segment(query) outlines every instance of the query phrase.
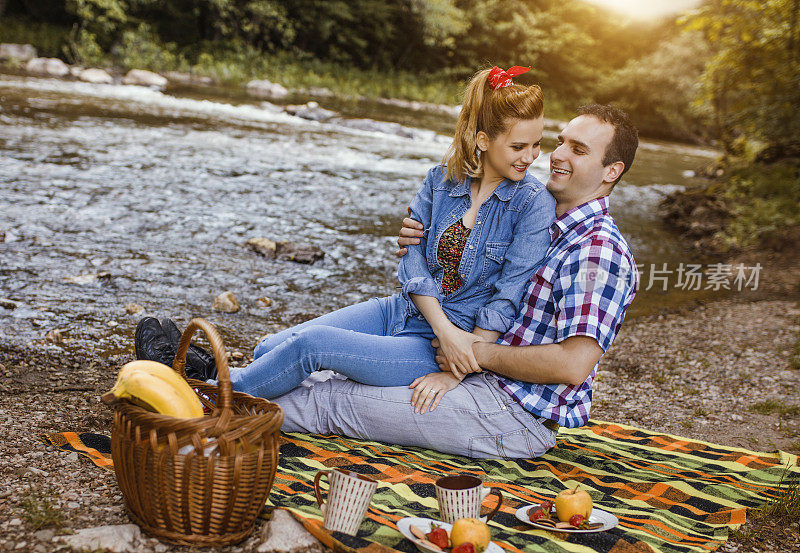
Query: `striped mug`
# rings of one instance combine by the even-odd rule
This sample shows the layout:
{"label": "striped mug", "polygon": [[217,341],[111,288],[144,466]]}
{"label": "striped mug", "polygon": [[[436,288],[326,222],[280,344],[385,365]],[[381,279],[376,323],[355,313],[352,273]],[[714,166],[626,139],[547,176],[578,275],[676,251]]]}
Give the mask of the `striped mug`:
{"label": "striped mug", "polygon": [[[481,479],[474,476],[462,474],[443,477],[437,480],[435,484],[436,494],[442,519],[446,523],[451,524],[462,518],[474,518],[488,522],[498,511],[504,500],[501,491],[496,487],[485,488]],[[485,517],[481,517],[481,508],[483,500],[490,494],[498,496],[498,503]]]}
{"label": "striped mug", "polygon": [[[371,477],[352,472],[339,469],[334,469],[330,471],[319,471],[314,478],[314,487],[316,499],[324,516],[323,527],[329,530],[342,532],[349,535],[355,535],[365,515],[379,482]],[[327,502],[323,502],[320,487],[320,480],[324,475],[329,481],[329,488],[327,496]]]}

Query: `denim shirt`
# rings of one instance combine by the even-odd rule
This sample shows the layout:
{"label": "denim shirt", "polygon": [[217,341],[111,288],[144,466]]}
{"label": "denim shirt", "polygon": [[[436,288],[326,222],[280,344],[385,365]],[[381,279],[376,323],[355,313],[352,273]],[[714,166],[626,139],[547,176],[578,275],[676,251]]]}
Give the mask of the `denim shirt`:
{"label": "denim shirt", "polygon": [[471,206],[470,177],[458,182],[446,179],[444,169],[438,165],[429,171],[411,206],[411,217],[423,224],[423,236],[419,245],[408,246],[408,253],[400,259],[398,275],[402,289],[397,301],[405,301],[406,320],[409,316],[423,317],[408,294],[436,297],[448,319],[463,330],[472,331],[475,326],[503,334],[511,327],[519,310],[528,279],[538,269],[550,243],[549,229],[555,218],[555,201],[543,184],[529,173],[519,182],[505,179],[479,208],[476,221],[465,245],[458,270],[463,285],[455,292],[445,295],[440,287],[444,273],[437,256],[440,239],[444,231],[464,216]]}

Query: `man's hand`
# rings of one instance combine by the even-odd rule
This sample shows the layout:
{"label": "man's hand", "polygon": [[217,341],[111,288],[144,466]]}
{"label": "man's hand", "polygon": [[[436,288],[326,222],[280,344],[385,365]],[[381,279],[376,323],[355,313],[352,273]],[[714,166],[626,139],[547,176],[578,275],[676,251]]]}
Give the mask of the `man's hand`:
{"label": "man's hand", "polygon": [[444,372],[426,374],[414,380],[408,387],[414,389],[411,401],[411,405],[416,413],[423,414],[430,408],[431,412],[436,408],[444,395],[449,391],[456,387],[461,381],[452,374]]}
{"label": "man's hand", "polygon": [[[403,226],[400,230],[397,242],[400,249],[396,253],[396,257],[401,257],[407,253],[407,249],[406,246],[419,244],[423,234],[423,227],[422,223],[408,217],[403,219]],[[408,208],[409,217],[411,214],[411,209]]]}

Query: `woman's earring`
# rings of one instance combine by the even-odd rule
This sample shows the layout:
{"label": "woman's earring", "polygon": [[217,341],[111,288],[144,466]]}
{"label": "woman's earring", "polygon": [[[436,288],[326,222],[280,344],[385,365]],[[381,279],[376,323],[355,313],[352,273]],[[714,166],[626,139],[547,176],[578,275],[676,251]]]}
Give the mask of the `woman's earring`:
{"label": "woman's earring", "polygon": [[475,157],[480,157],[481,151],[479,147],[477,145],[475,148]]}

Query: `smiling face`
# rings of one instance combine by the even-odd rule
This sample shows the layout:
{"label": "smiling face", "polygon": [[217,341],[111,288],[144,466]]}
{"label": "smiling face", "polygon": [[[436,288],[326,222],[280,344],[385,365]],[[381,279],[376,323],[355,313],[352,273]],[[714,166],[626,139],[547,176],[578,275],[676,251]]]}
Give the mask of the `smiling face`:
{"label": "smiling face", "polygon": [[592,115],[582,115],[569,122],[558,138],[558,145],[550,157],[550,177],[547,184],[547,188],[557,201],[556,213],[560,215],[573,208],[591,200],[608,194],[624,168],[624,163],[616,161],[607,166],[603,166],[603,160],[606,150],[614,135],[614,127]]}
{"label": "smiling face", "polygon": [[506,178],[516,182],[525,177],[527,169],[539,155],[543,131],[543,117],[529,120],[510,120],[506,132],[498,135],[491,140],[483,130],[477,133],[476,140],[478,147],[483,153],[484,180],[490,181],[501,180]]}

